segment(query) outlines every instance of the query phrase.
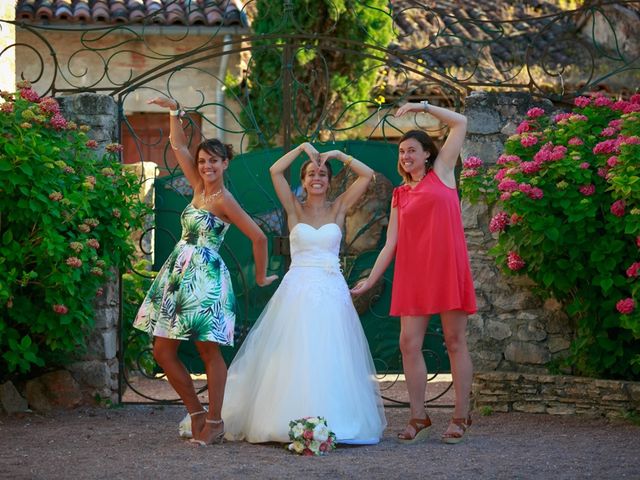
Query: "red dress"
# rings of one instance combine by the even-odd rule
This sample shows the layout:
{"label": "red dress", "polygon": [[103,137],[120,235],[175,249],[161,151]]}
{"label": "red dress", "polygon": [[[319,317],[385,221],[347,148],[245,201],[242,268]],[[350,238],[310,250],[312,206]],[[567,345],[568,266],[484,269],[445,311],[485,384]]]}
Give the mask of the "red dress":
{"label": "red dress", "polygon": [[421,316],[453,310],[462,310],[470,314],[477,311],[475,294],[462,222],[460,205],[457,190],[446,186],[432,169],[412,190],[407,184],[394,189],[392,205],[397,208],[398,231],[390,315],[397,316]]}

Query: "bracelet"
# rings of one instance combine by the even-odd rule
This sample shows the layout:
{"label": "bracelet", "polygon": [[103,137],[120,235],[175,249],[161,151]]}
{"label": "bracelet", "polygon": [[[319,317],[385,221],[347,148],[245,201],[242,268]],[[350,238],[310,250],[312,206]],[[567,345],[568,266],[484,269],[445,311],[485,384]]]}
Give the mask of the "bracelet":
{"label": "bracelet", "polygon": [[424,100],[419,103],[423,106],[424,112],[427,112],[429,108],[429,102],[426,100]]}
{"label": "bracelet", "polygon": [[181,112],[180,109],[175,109],[177,110],[169,110],[169,115],[172,116],[179,116]]}
{"label": "bracelet", "polygon": [[347,159],[343,164],[345,168],[349,168],[350,165],[353,160],[353,158],[350,154]]}

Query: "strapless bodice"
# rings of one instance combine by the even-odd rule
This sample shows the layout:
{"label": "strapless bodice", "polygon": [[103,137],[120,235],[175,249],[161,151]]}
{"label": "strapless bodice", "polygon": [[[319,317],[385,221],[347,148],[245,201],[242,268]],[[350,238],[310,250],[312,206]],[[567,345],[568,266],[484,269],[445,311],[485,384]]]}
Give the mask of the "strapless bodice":
{"label": "strapless bodice", "polygon": [[298,223],[292,229],[290,235],[291,267],[319,267],[339,271],[339,252],[342,235],[341,228],[335,223],[329,223],[317,228],[305,223]]}

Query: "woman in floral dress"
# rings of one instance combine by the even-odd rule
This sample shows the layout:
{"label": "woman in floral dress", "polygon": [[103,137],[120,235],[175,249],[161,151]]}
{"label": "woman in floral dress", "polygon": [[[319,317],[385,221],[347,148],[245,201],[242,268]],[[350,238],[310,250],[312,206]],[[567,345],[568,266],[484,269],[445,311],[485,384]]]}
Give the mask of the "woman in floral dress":
{"label": "woman in floral dress", "polygon": [[[182,170],[194,193],[191,201],[181,215],[182,237],[159,272],[140,308],[133,326],[154,336],[153,355],[184,403],[191,417],[193,441],[203,445],[223,441],[224,426],[221,414],[227,371],[219,345],[233,345],[235,314],[235,299],[228,269],[219,254],[218,250],[230,225],[234,224],[252,241],[256,270],[256,283],[260,286],[270,285],[278,276],[266,276],[267,254],[267,241],[265,235],[224,186],[223,175],[233,155],[231,146],[223,144],[218,140],[206,140],[199,145],[194,158],[190,153],[180,120],[178,104],[174,99],[154,98],[149,103],[170,109],[170,142]],[[177,355],[179,343],[184,340],[193,340],[206,368],[210,410],[206,412],[199,400],[189,374]]]}

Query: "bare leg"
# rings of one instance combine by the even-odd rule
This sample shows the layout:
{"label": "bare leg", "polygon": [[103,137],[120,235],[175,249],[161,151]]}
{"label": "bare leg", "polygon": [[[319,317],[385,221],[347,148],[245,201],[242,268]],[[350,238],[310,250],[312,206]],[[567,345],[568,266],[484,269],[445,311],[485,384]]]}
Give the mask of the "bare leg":
{"label": "bare leg", "polygon": [[[203,407],[198,398],[191,378],[183,363],[179,360],[177,352],[180,344],[179,340],[171,339],[160,337],[154,337],[153,356],[165,373],[169,382],[181,399],[190,414],[202,411]],[[197,415],[192,417],[192,431],[195,432],[201,429],[204,425],[204,415]]]}
{"label": "bare leg", "polygon": [[209,411],[207,417],[208,422],[204,424],[202,430],[194,434],[194,438],[208,443],[212,442],[214,438],[224,430],[224,425],[222,422],[218,423],[209,423],[212,421],[217,422],[221,420],[221,414],[227,375],[227,368],[223,358],[218,344],[211,342],[195,342],[196,346],[203,361],[207,376],[207,381],[209,400]]}
{"label": "bare leg", "polygon": [[[403,366],[410,403],[411,418],[424,419],[426,415],[424,407],[427,371],[422,351],[423,342],[430,316],[403,316],[401,319],[400,348],[402,355]],[[412,436],[415,434],[415,428],[409,425],[405,430],[405,434]]]}
{"label": "bare leg", "polygon": [[[454,418],[467,418],[470,410],[470,397],[472,381],[473,369],[468,349],[466,335],[467,315],[464,311],[454,311],[442,312],[441,317],[445,340],[450,361],[455,393],[455,401]],[[461,427],[452,423],[448,427],[447,432],[458,432],[463,433]]]}

